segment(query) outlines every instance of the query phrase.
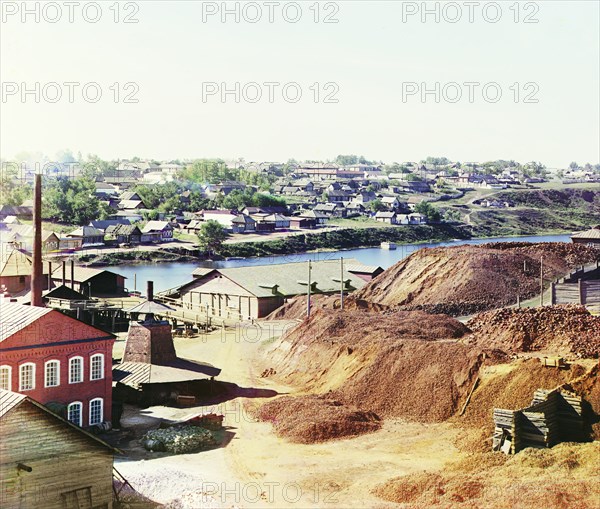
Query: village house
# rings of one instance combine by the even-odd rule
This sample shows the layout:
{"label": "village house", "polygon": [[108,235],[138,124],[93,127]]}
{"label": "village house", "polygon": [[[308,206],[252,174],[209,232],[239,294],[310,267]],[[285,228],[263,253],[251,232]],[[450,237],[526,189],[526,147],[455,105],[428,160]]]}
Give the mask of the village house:
{"label": "village house", "polygon": [[334,203],[320,203],[315,205],[313,209],[314,211],[325,215],[329,217],[341,217],[345,216],[346,211],[344,206],[342,204]]}
{"label": "village house", "polygon": [[376,221],[392,225],[397,224],[397,216],[395,212],[393,211],[378,211],[375,215],[375,219]]}
{"label": "village house", "polygon": [[0,388],[25,394],[43,405],[52,404],[53,410],[78,426],[86,427],[96,425],[111,419],[112,385],[111,369],[112,361],[112,349],[115,336],[52,309],[4,302],[0,305]]}
{"label": "village house", "polygon": [[414,225],[427,224],[427,217],[419,213],[413,213],[409,214],[397,214],[397,224],[406,225]]}
{"label": "village house", "polygon": [[59,509],[76,509],[80,508],[109,509],[113,508],[113,456],[116,450],[98,438],[52,412],[46,407],[27,395],[0,389],[0,478],[2,482],[2,508],[7,509],[30,508]]}
{"label": "village house", "polygon": [[113,241],[117,243],[140,244],[142,241],[142,233],[136,225],[129,225],[117,224],[108,226],[105,231],[105,241]]}
{"label": "village house", "polygon": [[376,200],[377,198],[374,191],[370,191],[364,190],[357,193],[357,194],[352,201],[359,203],[366,204]]}
{"label": "village house", "polygon": [[350,197],[349,194],[343,191],[339,190],[330,190],[332,191],[327,191],[327,201],[330,203],[342,203],[348,201],[350,201]]}
{"label": "village house", "polygon": [[[6,232],[2,233],[1,238],[1,242],[10,244],[15,248],[21,249],[26,251],[31,252],[33,247],[34,229],[33,225],[13,224],[9,224]],[[47,254],[58,251],[60,242],[59,237],[53,231],[42,230],[42,249],[43,253]]]}
{"label": "village house", "polygon": [[212,220],[218,222],[222,227],[228,231],[233,231],[233,220],[239,215],[229,210],[203,210],[202,213],[202,217],[204,222]]}
{"label": "village house", "polygon": [[104,232],[92,226],[82,226],[71,232],[66,234],[65,237],[74,241],[77,241],[81,248],[103,246],[104,244]]}
{"label": "village house", "polygon": [[404,192],[413,193],[427,193],[431,192],[431,186],[427,182],[419,181],[407,181],[401,183],[401,187]]}
{"label": "village house", "polygon": [[250,216],[244,214],[240,214],[231,221],[231,226],[233,233],[252,233],[256,231],[256,221]]}
{"label": "village house", "polygon": [[173,240],[173,236],[174,230],[173,226],[167,221],[161,221],[151,220],[143,227],[142,232],[144,234],[157,234],[158,238],[157,241],[162,242],[168,242]]}
{"label": "village house", "polygon": [[[258,266],[215,269],[205,269],[194,273],[195,279],[177,289],[177,295],[191,306],[203,306],[208,308],[208,312],[214,316],[247,319],[262,318],[285,303],[287,299],[307,293],[308,283],[308,262],[273,264]],[[340,292],[342,286],[347,293],[366,285],[365,274],[377,272],[363,266],[356,260],[349,259],[344,262],[343,283],[340,279],[340,260],[315,261],[311,263],[311,294],[331,294]]]}
{"label": "village house", "polygon": [[31,219],[33,216],[33,206],[24,206],[26,205],[16,206],[2,205],[0,208],[0,219],[4,219],[8,216],[14,216],[20,219]]}
{"label": "village house", "polygon": [[572,243],[582,244],[586,245],[590,247],[600,248],[600,225],[598,225],[586,231],[576,233],[571,236]]}
{"label": "village house", "polygon": [[289,217],[290,225],[290,229],[314,229],[317,225],[315,219],[311,218],[295,216]]}
{"label": "village house", "polygon": [[105,232],[108,227],[112,225],[119,225],[117,224],[129,225],[132,223],[127,219],[109,219],[105,220],[99,220],[91,221],[88,226],[91,226],[103,232]]}
{"label": "village house", "polygon": [[399,200],[394,196],[383,196],[381,199],[382,204],[386,206],[388,209],[395,210],[401,207],[401,204]]}
{"label": "village house", "polygon": [[313,209],[313,210],[302,213],[300,217],[312,219],[316,222],[316,225],[321,226],[326,224],[330,216],[326,214],[320,212]]}
{"label": "village house", "polygon": [[[12,249],[7,252],[2,252],[2,257],[0,260],[0,286],[3,286],[14,296],[28,292],[30,288],[31,283],[32,261],[30,256],[18,249]],[[50,269],[47,263],[44,263],[43,269],[44,279],[44,288],[47,288],[47,276]],[[0,328],[3,326],[0,321]]]}

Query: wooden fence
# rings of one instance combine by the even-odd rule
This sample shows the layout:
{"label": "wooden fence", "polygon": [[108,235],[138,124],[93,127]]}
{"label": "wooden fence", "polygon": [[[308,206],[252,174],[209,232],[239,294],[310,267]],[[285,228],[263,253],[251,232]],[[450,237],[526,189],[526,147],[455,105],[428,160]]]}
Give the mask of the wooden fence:
{"label": "wooden fence", "polygon": [[575,283],[553,283],[551,288],[552,294],[552,304],[570,304],[593,305],[600,305],[600,280],[580,280]]}
{"label": "wooden fence", "polygon": [[584,432],[582,415],[581,398],[571,393],[560,390],[537,390],[534,395],[532,403],[529,407],[519,410],[494,409],[493,414],[495,426],[493,438],[493,450],[502,451],[508,454],[514,454],[527,447],[546,448],[564,441],[580,441],[584,439]]}

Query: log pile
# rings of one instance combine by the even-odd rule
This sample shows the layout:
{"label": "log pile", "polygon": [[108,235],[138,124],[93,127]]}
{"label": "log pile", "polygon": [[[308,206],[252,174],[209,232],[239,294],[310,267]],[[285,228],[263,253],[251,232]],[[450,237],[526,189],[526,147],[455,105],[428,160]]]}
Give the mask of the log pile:
{"label": "log pile", "polygon": [[494,409],[493,415],[495,427],[493,438],[493,451],[502,451],[508,454],[514,454],[527,447],[546,448],[564,441],[580,441],[584,439],[582,413],[581,406],[582,402],[581,398],[572,393],[562,390],[549,391],[540,389],[535,392],[532,403],[529,407],[519,410]]}

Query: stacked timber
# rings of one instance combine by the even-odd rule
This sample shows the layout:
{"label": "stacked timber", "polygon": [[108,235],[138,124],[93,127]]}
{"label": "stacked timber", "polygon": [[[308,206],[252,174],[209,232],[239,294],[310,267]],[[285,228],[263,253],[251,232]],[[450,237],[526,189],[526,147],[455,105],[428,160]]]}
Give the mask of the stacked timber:
{"label": "stacked timber", "polygon": [[493,437],[493,450],[500,450],[508,454],[514,454],[527,447],[546,448],[563,441],[581,441],[584,437],[582,413],[582,401],[580,397],[567,391],[555,389],[551,391],[539,389],[535,392],[532,403],[529,407],[515,411],[500,409],[494,409],[494,417],[495,429]]}

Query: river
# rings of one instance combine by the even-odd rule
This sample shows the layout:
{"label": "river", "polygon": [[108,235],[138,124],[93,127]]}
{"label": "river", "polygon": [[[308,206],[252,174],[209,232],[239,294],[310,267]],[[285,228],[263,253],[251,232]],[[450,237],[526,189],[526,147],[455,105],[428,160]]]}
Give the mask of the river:
{"label": "river", "polygon": [[341,258],[348,259],[353,258],[366,265],[380,266],[385,269],[393,265],[415,251],[424,247],[431,247],[498,242],[523,241],[530,242],[570,242],[570,235],[563,235],[530,236],[522,237],[506,237],[490,239],[476,239],[447,242],[407,244],[398,245],[396,250],[387,250],[379,248],[361,248],[337,251],[328,251],[282,255],[274,255],[265,257],[217,261],[134,264],[130,265],[122,264],[116,266],[102,267],[127,277],[126,287],[130,290],[134,290],[134,279],[136,289],[145,293],[146,281],[153,280],[156,291],[163,291],[184,284],[192,279],[191,272],[198,267],[207,267],[218,268],[273,264],[307,261],[330,260]]}

